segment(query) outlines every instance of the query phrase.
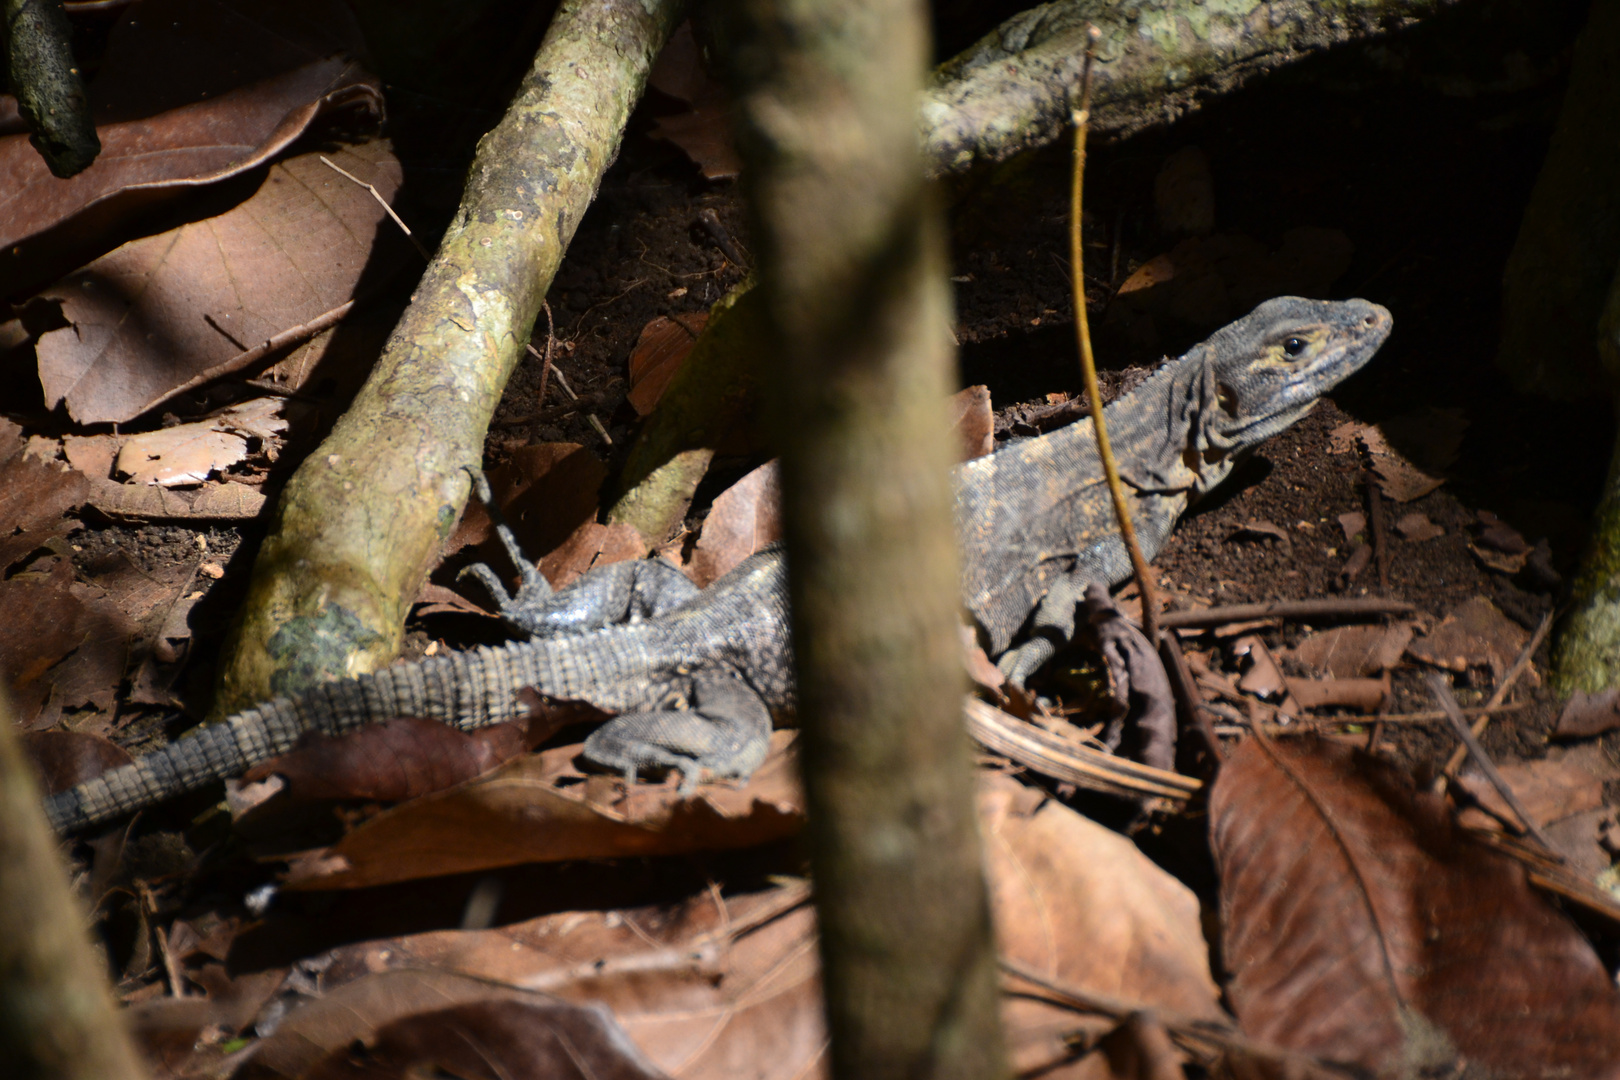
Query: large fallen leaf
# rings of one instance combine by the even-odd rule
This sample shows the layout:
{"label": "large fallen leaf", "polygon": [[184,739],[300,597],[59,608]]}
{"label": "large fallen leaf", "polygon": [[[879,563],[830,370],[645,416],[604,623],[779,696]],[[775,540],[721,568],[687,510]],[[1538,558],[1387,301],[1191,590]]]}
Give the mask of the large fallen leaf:
{"label": "large fallen leaf", "polygon": [[[980,790],[981,824],[1000,954],[1053,980],[1094,993],[1192,1017],[1227,1023],[1209,967],[1196,895],[1146,858],[1131,841],[1002,774],[988,774]],[[1099,1035],[1113,1025],[1101,1017],[1082,1017],[1041,1002],[1013,997],[1003,1007],[1004,1024],[1014,1071],[1020,1074],[1073,1057],[1062,1036],[1084,1027]],[[1076,1075],[1074,1064],[1043,1076]]]}
{"label": "large fallen leaf", "polygon": [[709,785],[690,798],[679,796],[673,783],[624,785],[612,777],[585,778],[570,767],[580,747],[566,746],[519,758],[469,783],[395,807],[362,824],[330,848],[301,860],[291,870],[288,887],[310,890],[353,888],[528,863],[710,851],[752,846],[794,834],[803,824],[803,808],[791,732],[776,732],[766,761],[743,788]]}
{"label": "large fallen leaf", "polygon": [[628,393],[626,398],[640,417],[651,412],[674,376],[686,359],[708,319],[707,311],[669,317],[657,316],[644,326],[628,361]]}
{"label": "large fallen leaf", "polygon": [[1418,790],[1390,767],[1338,745],[1304,739],[1278,743],[1253,737],[1224,763],[1210,801],[1211,840],[1219,874],[1227,994],[1247,1035],[1386,1074],[1451,1067],[1460,1057],[1489,1075],[1611,1076],[1620,1071],[1620,999],[1591,946],[1567,918],[1530,889],[1522,867],[1465,838],[1438,796]]}
{"label": "large fallen leaf", "polygon": [[[64,278],[40,295],[60,301],[69,327],[46,332],[37,343],[40,378],[48,405],[62,403],[79,423],[124,422],[142,414],[183,386],[204,380],[238,356],[287,331],[313,322],[352,300],[380,228],[397,229],[370,193],[323,164],[319,154],[307,154],[273,165],[254,195],[224,214],[130,242]],[[374,185],[385,199],[393,199],[402,176],[387,142],[380,140],[325,155],[349,172]],[[314,366],[319,356],[309,354],[306,366]]]}
{"label": "large fallen leaf", "polygon": [[732,142],[725,92],[722,86],[705,72],[701,63],[701,52],[689,23],[683,23],[670,38],[649,75],[649,86],[685,103],[687,109],[659,117],[650,133],[654,137],[668,140],[682,150],[701,170],[707,180],[734,178],[740,171],[740,162]]}
{"label": "large fallen leaf", "polygon": [[[488,478],[494,498],[525,555],[536,562],[567,541],[585,523],[594,522],[598,506],[598,491],[608,472],[598,458],[579,443],[540,443],[518,449],[507,463],[489,472]],[[504,577],[514,576],[502,548],[494,541],[491,519],[482,504],[475,499],[469,501],[460,524],[443,549],[446,556],[477,545],[479,556]]]}
{"label": "large fallen leaf", "polygon": [[349,58],[364,47],[352,14],[335,0],[148,0],[125,14],[109,34],[101,68],[87,89],[103,150],[92,166],[66,181],[51,176],[23,133],[0,137],[0,250],[21,249],[24,256],[0,262],[0,296],[13,296],[36,288],[118,242],[110,238],[160,201],[183,198],[204,186],[266,163],[296,140],[322,112],[357,104],[381,114],[381,87]]}

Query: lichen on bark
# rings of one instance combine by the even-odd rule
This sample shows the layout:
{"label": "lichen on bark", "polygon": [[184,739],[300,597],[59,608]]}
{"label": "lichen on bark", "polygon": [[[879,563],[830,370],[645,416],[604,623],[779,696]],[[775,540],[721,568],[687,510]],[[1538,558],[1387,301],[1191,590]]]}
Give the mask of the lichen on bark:
{"label": "lichen on bark", "polygon": [[479,463],[488,422],[528,338],[559,262],[612,159],[655,56],[685,11],[681,0],[567,0],[558,11],[534,62],[503,119],[479,143],[460,208],[364,387],[324,443],[303,462],[277,504],[221,674],[216,714],[314,683],[373,670],[398,654],[406,613],[464,506],[469,486],[464,467]]}

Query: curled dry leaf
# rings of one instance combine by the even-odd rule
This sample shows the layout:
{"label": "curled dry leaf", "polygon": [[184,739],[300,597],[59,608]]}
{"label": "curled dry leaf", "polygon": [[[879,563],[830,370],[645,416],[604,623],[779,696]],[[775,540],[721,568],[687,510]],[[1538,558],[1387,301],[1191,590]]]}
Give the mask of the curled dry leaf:
{"label": "curled dry leaf", "polygon": [[146,0],[138,9],[131,7],[110,31],[100,69],[87,89],[103,150],[92,167],[66,181],[51,176],[23,133],[0,137],[0,249],[21,247],[26,257],[0,263],[0,296],[13,296],[35,289],[109,247],[157,203],[196,196],[197,189],[263,165],[290,146],[322,113],[357,105],[381,116],[381,86],[349,58],[365,48],[352,14],[333,0],[276,3],[263,0]]}
{"label": "curled dry leaf", "polygon": [[353,888],[527,863],[681,853],[753,846],[797,833],[804,819],[791,732],[776,732],[766,761],[745,787],[706,786],[691,798],[680,798],[673,784],[636,784],[625,792],[621,781],[601,776],[586,782],[570,765],[579,752],[577,744],[521,757],[474,781],[387,810],[357,827],[334,846],[302,859],[291,871],[288,887],[311,890]]}
{"label": "curled dry leaf", "polygon": [[1340,746],[1305,738],[1279,743],[1254,737],[1226,760],[1210,797],[1211,842],[1220,877],[1223,955],[1231,974],[1226,991],[1246,1035],[1381,1073],[1450,1068],[1461,1059],[1496,1075],[1612,1076],[1620,1065],[1620,1000],[1590,945],[1568,919],[1531,890],[1522,867],[1467,839],[1451,820],[1440,797],[1417,789],[1393,768]]}
{"label": "curled dry leaf", "polygon": [[952,422],[959,441],[961,461],[966,461],[989,454],[994,448],[994,420],[989,389],[983,385],[975,385],[964,389],[952,396],[950,404]]}
{"label": "curled dry leaf", "polygon": [[[146,412],[182,386],[204,379],[239,355],[288,330],[310,322],[355,298],[355,288],[371,258],[379,228],[396,229],[370,193],[322,164],[319,154],[307,154],[274,164],[255,194],[226,213],[128,243],[69,275],[40,295],[60,302],[69,326],[44,333],[38,343],[39,373],[48,406],[63,403],[79,423],[126,422]],[[328,153],[328,157],[391,199],[401,183],[400,168],[385,140]],[[319,345],[306,346],[307,367],[318,362]]]}

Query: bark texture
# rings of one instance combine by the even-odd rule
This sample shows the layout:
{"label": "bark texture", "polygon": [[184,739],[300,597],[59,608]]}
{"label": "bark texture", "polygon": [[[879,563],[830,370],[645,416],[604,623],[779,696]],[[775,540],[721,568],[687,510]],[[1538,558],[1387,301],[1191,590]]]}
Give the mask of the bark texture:
{"label": "bark texture", "polygon": [[56,177],[71,177],[92,164],[101,150],[83,82],[71,49],[71,27],[60,0],[5,0],[4,6],[9,88],[16,98],[18,111],[30,131],[30,141]]}
{"label": "bark texture", "polygon": [[66,869],[56,849],[56,839],[44,816],[41,795],[22,752],[9,702],[0,694],[0,1062],[5,1076],[19,1080],[141,1080],[146,1074],[136,1054],[122,1015],[111,998],[103,966],[87,936],[85,914],[69,889]]}
{"label": "bark texture", "polygon": [[1519,388],[1566,400],[1581,400],[1611,384],[1598,355],[1597,327],[1610,282],[1620,261],[1620,143],[1615,138],[1620,121],[1620,4],[1593,3],[1586,26],[1577,40],[1569,84],[1559,120],[1504,273],[1501,345],[1497,361]]}
{"label": "bark texture", "polygon": [[373,671],[397,655],[407,610],[459,516],[470,486],[462,466],[479,463],[488,422],[527,340],[563,253],[615,154],[629,113],[641,93],[651,62],[684,12],[681,0],[568,0],[560,9],[506,117],[480,141],[460,209],[370,377],[326,441],[302,464],[277,504],[272,530],[257,558],[247,601],[222,673],[216,711],[228,712],[326,680]]}
{"label": "bark texture", "polygon": [[917,152],[915,104],[928,56],[925,10],[918,0],[734,0],[722,7],[728,53],[767,331],[767,385],[782,450],[785,537],[788,547],[812,864],[820,921],[832,1075],[844,1078],[990,1077],[1003,1074],[994,953],[975,814],[968,745],[959,717],[962,680],[956,622],[958,586],[949,482],[954,447],[943,403],[954,383],[941,217],[923,181]]}
{"label": "bark texture", "polygon": [[932,175],[955,173],[1049,143],[1062,135],[1077,98],[1088,22],[1100,29],[1090,123],[1092,132],[1123,135],[1176,120],[1206,96],[1230,91],[1252,77],[1295,62],[1312,52],[1377,34],[1447,7],[1454,0],[1105,0],[1056,0],[1017,14],[966,51],[939,67],[922,100],[921,115],[925,159]]}

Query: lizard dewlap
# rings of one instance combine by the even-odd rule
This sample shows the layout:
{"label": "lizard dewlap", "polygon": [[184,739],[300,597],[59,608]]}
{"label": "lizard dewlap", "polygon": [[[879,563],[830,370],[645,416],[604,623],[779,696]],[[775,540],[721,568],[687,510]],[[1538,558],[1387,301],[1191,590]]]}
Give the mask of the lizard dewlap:
{"label": "lizard dewlap", "polygon": [[[48,799],[48,815],[59,830],[82,828],[234,775],[290,749],[306,731],[336,735],[398,716],[428,717],[467,730],[521,717],[523,688],[620,713],[586,739],[584,758],[632,777],[644,770],[677,770],[688,789],[704,776],[745,779],[764,759],[773,717],[792,713],[795,703],[785,564],[780,548],[766,548],[702,591],[671,566],[656,560],[614,563],[555,593],[519,552],[504,525],[497,531],[523,573],[518,595],[510,597],[487,567],[476,572],[500,602],[503,618],[526,639],[396,666],[272,701],[190,734],[160,751]],[[1287,297],[1269,300],[1176,359],[1106,408],[1106,419],[1145,555],[1157,554],[1185,508],[1225,478],[1244,455],[1306,414],[1325,392],[1367,363],[1390,333],[1390,312],[1365,300],[1319,301]],[[1012,680],[1020,683],[1074,634],[1076,608],[1088,583],[1118,584],[1131,574],[1102,475],[1090,419],[1010,446],[956,469],[956,522],[963,563],[962,597],[991,653]]]}

